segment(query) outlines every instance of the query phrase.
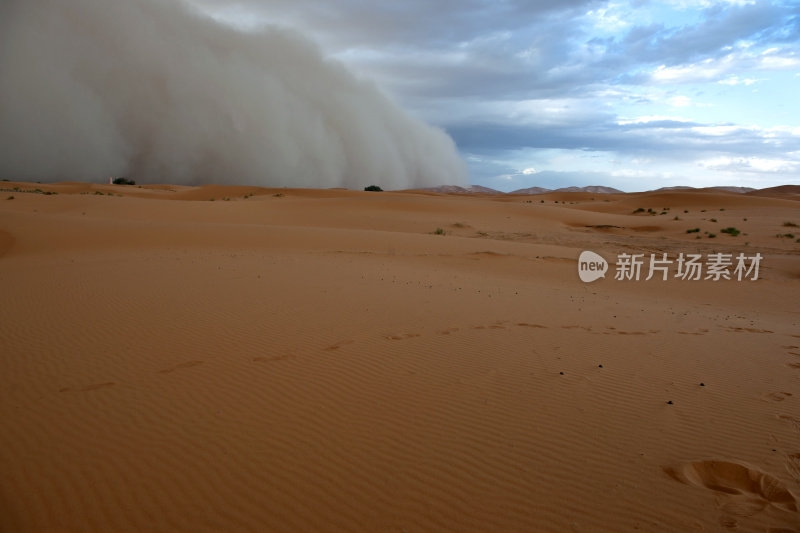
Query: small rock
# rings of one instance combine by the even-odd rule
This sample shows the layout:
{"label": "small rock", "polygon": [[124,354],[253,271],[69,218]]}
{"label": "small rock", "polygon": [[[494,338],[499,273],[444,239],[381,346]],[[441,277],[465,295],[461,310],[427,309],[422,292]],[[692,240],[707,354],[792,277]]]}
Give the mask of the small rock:
{"label": "small rock", "polygon": [[703,383],[702,381],[700,384],[701,387],[704,387],[705,385],[704,381]]}
{"label": "small rock", "polygon": [[558,373],[561,375],[564,375],[564,372],[562,371]]}
{"label": "small rock", "polygon": [[672,405],[673,403],[673,401],[671,400],[667,402],[667,404]]}

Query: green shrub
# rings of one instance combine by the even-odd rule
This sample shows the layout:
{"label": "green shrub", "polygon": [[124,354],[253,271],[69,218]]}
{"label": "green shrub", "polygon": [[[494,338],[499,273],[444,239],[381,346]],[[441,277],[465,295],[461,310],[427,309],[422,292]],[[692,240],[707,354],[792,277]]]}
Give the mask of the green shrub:
{"label": "green shrub", "polygon": [[740,234],[740,230],[734,227],[730,227],[719,230],[722,233],[726,233],[732,236],[737,236]]}
{"label": "green shrub", "polygon": [[364,191],[381,192],[383,191],[383,189],[376,185],[371,185],[364,188]]}
{"label": "green shrub", "polygon": [[783,224],[784,227],[798,227],[798,225],[796,223],[789,221],[785,222]]}
{"label": "green shrub", "polygon": [[700,228],[693,228],[695,229],[690,229],[686,230],[687,235],[688,234],[693,233],[698,233],[700,232]]}
{"label": "green shrub", "polygon": [[135,181],[134,180],[130,180],[124,177],[119,177],[112,180],[112,183],[118,185],[135,185]]}
{"label": "green shrub", "polygon": [[437,228],[433,233],[433,234],[438,235],[445,235],[445,231],[441,228]]}

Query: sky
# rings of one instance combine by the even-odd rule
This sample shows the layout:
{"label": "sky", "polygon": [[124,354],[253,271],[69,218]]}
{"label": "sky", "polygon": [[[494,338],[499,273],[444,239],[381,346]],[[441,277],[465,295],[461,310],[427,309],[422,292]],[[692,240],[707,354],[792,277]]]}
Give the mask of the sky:
{"label": "sky", "polygon": [[342,62],[364,79],[370,80],[412,114],[450,134],[467,166],[471,183],[506,191],[524,188],[605,185],[631,192],[673,186],[740,186],[761,188],[800,182],[800,0],[630,0],[610,1],[572,0],[419,0],[363,2],[348,0],[190,0],[206,12],[247,32],[269,24],[292,27],[318,44],[326,56]]}

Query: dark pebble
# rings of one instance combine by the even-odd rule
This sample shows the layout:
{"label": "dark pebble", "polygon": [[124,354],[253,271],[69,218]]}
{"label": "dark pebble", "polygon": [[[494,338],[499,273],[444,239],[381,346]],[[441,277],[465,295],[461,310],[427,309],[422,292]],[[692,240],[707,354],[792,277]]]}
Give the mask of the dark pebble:
{"label": "dark pebble", "polygon": [[597,366],[600,368],[603,368],[603,365],[601,364]]}
{"label": "dark pebble", "polygon": [[705,385],[704,381],[703,383],[702,381],[700,384],[701,387],[704,387]]}
{"label": "dark pebble", "polygon": [[564,375],[564,372],[562,371],[558,374],[563,375]]}
{"label": "dark pebble", "polygon": [[672,402],[671,400],[667,402],[667,404],[671,405],[673,404],[673,400]]}

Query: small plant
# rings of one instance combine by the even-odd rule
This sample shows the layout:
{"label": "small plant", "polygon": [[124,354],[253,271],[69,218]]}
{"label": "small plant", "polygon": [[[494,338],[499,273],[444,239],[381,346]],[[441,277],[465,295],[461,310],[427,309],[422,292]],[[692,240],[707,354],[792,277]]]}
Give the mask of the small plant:
{"label": "small plant", "polygon": [[645,209],[640,207],[633,211],[633,214],[636,214],[641,212],[645,212]]}
{"label": "small plant", "polygon": [[272,195],[274,196],[272,197],[279,197],[277,198],[284,197],[284,194],[282,193],[277,193]]}
{"label": "small plant", "polygon": [[790,239],[794,239],[795,238],[794,234],[789,233],[785,233],[784,236]]}
{"label": "small plant", "polygon": [[540,203],[544,203],[544,200],[540,200]]}
{"label": "small plant", "polygon": [[720,232],[722,233],[726,233],[732,236],[738,236],[741,232],[737,228],[733,227],[726,227],[728,228],[721,229]]}
{"label": "small plant", "polygon": [[662,211],[662,212],[658,214],[662,215],[666,215],[667,213],[667,211]]}
{"label": "small plant", "polygon": [[783,224],[784,227],[798,227],[798,225],[796,223],[789,221],[785,222]]}
{"label": "small plant", "polygon": [[684,210],[685,215],[686,214],[690,212],[688,210]]}
{"label": "small plant", "polygon": [[677,215],[672,219],[675,220],[680,220],[678,216]]}
{"label": "small plant", "polygon": [[725,208],[720,208],[720,211],[725,211]]}
{"label": "small plant", "polygon": [[379,192],[383,192],[383,189],[376,185],[371,185],[364,188],[364,191]]}
{"label": "small plant", "polygon": [[716,218],[711,218],[710,220],[711,222],[715,222],[716,224],[717,220]]}
{"label": "small plant", "polygon": [[716,234],[710,233],[708,234],[708,238],[715,238],[716,236]]}
{"label": "small plant", "polygon": [[747,222],[745,221],[749,220],[747,218],[743,218],[743,221]]}
{"label": "small plant", "polygon": [[693,228],[695,229],[690,229],[686,230],[687,235],[688,234],[693,233],[698,233],[700,232],[700,228]]}
{"label": "small plant", "polygon": [[112,180],[112,184],[119,185],[135,185],[135,181],[134,180],[130,180],[124,177],[119,177]]}
{"label": "small plant", "polygon": [[13,200],[16,198],[12,195],[11,195],[7,197],[7,200]]}
{"label": "small plant", "polygon": [[438,235],[445,235],[445,231],[441,228],[437,228],[433,233],[433,234]]}
{"label": "small plant", "polygon": [[454,227],[457,228],[464,228],[467,226],[464,224],[459,222],[457,222],[451,225]]}
{"label": "small plant", "polygon": [[707,212],[705,211],[707,210],[703,209],[699,212]]}

